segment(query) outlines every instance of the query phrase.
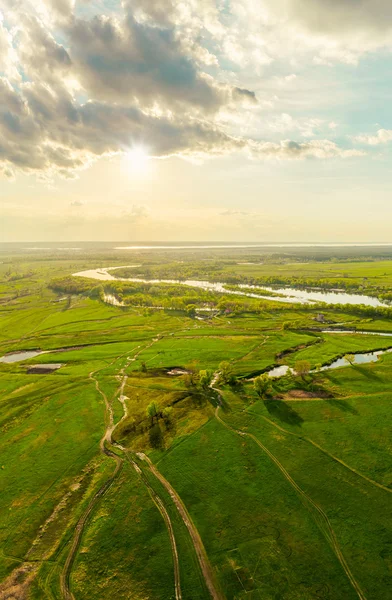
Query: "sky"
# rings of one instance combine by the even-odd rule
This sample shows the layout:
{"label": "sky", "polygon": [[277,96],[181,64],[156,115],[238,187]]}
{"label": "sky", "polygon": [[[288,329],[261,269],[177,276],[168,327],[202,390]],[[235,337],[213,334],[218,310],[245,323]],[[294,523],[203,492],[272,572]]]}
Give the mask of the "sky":
{"label": "sky", "polygon": [[303,242],[392,242],[392,86],[391,82],[392,2],[385,0],[0,0],[0,242],[35,241],[174,241]]}

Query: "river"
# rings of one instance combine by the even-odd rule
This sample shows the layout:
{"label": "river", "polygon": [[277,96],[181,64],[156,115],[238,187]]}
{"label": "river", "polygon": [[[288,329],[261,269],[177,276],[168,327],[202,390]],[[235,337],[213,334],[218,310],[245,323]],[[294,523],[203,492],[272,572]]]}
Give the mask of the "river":
{"label": "river", "polygon": [[[168,284],[179,284],[191,287],[232,295],[244,296],[264,300],[286,303],[313,304],[320,302],[324,302],[330,304],[337,304],[364,305],[374,307],[389,307],[389,304],[381,302],[378,298],[364,295],[333,291],[312,290],[312,291],[286,287],[280,288],[273,288],[268,286],[240,284],[238,290],[225,289],[228,284],[221,282],[214,282],[194,280],[127,278],[117,277],[110,273],[117,269],[126,267],[104,267],[106,268],[95,269],[78,272],[73,274],[75,276],[84,277],[101,281],[118,281],[135,282],[155,284],[167,283]],[[272,293],[281,295],[271,296],[259,294],[252,291],[257,288]],[[127,268],[137,267],[140,265],[128,265]]]}

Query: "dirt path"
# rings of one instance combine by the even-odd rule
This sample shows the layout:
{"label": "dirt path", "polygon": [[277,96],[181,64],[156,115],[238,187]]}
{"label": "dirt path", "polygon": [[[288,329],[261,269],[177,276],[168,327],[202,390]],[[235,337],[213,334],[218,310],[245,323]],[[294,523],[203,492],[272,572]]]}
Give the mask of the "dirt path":
{"label": "dirt path", "polygon": [[217,420],[229,430],[242,437],[248,437],[253,440],[274,463],[288,482],[289,482],[298,494],[306,507],[310,510],[317,524],[329,543],[360,600],[366,600],[366,597],[360,587],[351,571],[341,550],[336,536],[328,517],[321,507],[312,500],[293,479],[276,457],[252,434],[234,428],[220,418],[219,414],[219,407],[217,407],[215,413]]}
{"label": "dirt path", "polygon": [[175,593],[176,600],[182,600],[182,595],[180,577],[179,557],[177,547],[173,526],[169,515],[161,499],[155,491],[137,464],[131,457],[129,452],[123,447],[118,444],[115,445],[123,450],[127,459],[141,478],[145,486],[146,486],[153,501],[157,507],[164,521],[168,532],[172,550],[174,575]]}
{"label": "dirt path", "polygon": [[368,477],[355,469],[342,460],[335,456],[327,450],[315,442],[310,438],[295,433],[285,429],[263,415],[259,415],[248,410],[248,413],[263,419],[277,429],[289,435],[296,437],[301,440],[305,441],[312,445],[329,457],[334,461],[340,464],[346,468],[359,477],[371,484],[392,494],[392,488],[387,487]]}
{"label": "dirt path", "polygon": [[[117,464],[112,476],[105,482],[91,500],[86,510],[76,525],[71,547],[69,552],[60,577],[60,583],[62,595],[65,600],[76,600],[70,588],[70,577],[73,565],[80,542],[83,531],[89,517],[98,501],[108,490],[120,472],[123,466],[123,460],[117,457]],[[108,454],[114,458],[115,454]],[[108,451],[105,452],[106,455]]]}
{"label": "dirt path", "polygon": [[[211,597],[215,600],[224,600],[224,598],[216,586],[212,569],[209,563],[205,549],[200,536],[187,511],[182,501],[170,484],[161,474],[146,455],[142,453],[138,453],[138,457],[144,461],[153,475],[158,479],[168,492],[174,503],[191,537],[201,570]],[[176,600],[182,600],[180,580],[180,573],[178,552],[172,523],[169,515],[162,501],[143,474],[142,470],[132,458],[132,453],[122,446],[114,442],[115,446],[122,450],[129,461],[141,477],[164,520],[168,531],[172,549],[174,569],[175,586]],[[127,379],[127,375],[124,372],[127,365],[121,370],[121,383],[115,397],[119,396],[119,401],[123,404],[124,414],[119,423],[129,414],[127,408],[123,395]],[[140,354],[162,338],[160,337],[152,339],[152,342],[140,350],[131,360],[136,360]],[[111,437],[114,427],[110,432],[110,442],[113,443]]]}
{"label": "dirt path", "polygon": [[[131,358],[128,358],[127,362],[120,370],[118,376],[120,380],[120,385],[109,404],[107,397],[104,392],[100,389],[98,381],[94,378],[96,383],[96,388],[100,393],[104,399],[109,415],[109,426],[105,432],[105,434],[101,441],[101,448],[106,453],[105,441],[117,447],[123,451],[131,464],[141,477],[148,490],[153,501],[157,507],[165,523],[168,532],[172,550],[175,588],[175,594],[176,600],[182,600],[182,596],[180,578],[180,570],[177,546],[171,519],[161,499],[156,493],[151,486],[136,463],[130,458],[125,448],[112,440],[112,434],[114,430],[128,415],[128,408],[125,401],[124,392],[125,387],[128,377],[124,372],[130,363],[136,360],[140,353],[158,341],[156,337],[151,343],[144,347]],[[123,415],[115,425],[113,421],[113,412],[111,403],[118,397],[123,409]]]}
{"label": "dirt path", "polygon": [[130,364],[138,359],[139,355],[143,352],[162,339],[162,337],[155,337],[150,343],[143,347],[138,346],[137,348],[140,348],[136,354],[132,357],[128,358],[125,365],[121,368],[117,376],[120,381],[120,385],[110,402],[110,406],[117,397],[123,408],[123,415],[120,420],[113,427],[110,432],[110,438],[109,442],[112,443],[112,439],[111,436],[115,428],[122,423],[122,421],[126,419],[128,415],[128,408],[126,404],[126,398],[124,395],[124,390],[128,379],[128,375],[126,375],[125,371]]}
{"label": "dirt path", "polygon": [[242,356],[238,358],[231,361],[231,364],[235,364],[244,360],[250,355],[258,350],[264,345],[265,345],[268,340],[270,336],[266,335],[264,335],[264,339],[255,346],[248,351]]}
{"label": "dirt path", "polygon": [[94,383],[97,391],[103,399],[105,404],[105,420],[107,425],[103,436],[100,441],[100,449],[102,453],[116,461],[116,467],[111,477],[105,481],[90,501],[86,509],[77,524],[74,532],[70,549],[60,576],[60,585],[62,596],[64,600],[76,600],[70,588],[70,578],[73,565],[85,526],[89,518],[99,499],[102,498],[109,489],[123,467],[123,459],[122,459],[106,447],[105,442],[111,443],[111,435],[114,428],[113,413],[112,407],[108,400],[106,395],[100,387],[98,380],[95,376],[96,371],[89,372],[89,377]]}
{"label": "dirt path", "polygon": [[193,544],[206,584],[211,596],[215,600],[224,600],[224,597],[216,585],[214,573],[208,559],[201,537],[180,497],[171,485],[158,470],[146,455],[142,453],[138,453],[139,458],[146,462],[150,471],[158,479],[168,492],[176,507],[191,537]]}
{"label": "dirt path", "polygon": [[98,380],[94,377],[94,373],[92,372],[89,374],[89,378],[94,382],[96,390],[101,396],[103,398],[105,405],[105,418],[108,422],[105,430],[103,436],[100,441],[100,448],[102,452],[106,454],[105,442],[111,443],[111,435],[113,431],[115,426],[114,422],[113,411],[111,404],[110,404],[106,395],[100,388]]}
{"label": "dirt path", "polygon": [[[112,452],[108,446],[115,446],[125,453],[126,457],[140,475],[161,515],[167,528],[172,549],[173,558],[175,593],[176,600],[182,600],[179,560],[176,542],[173,527],[168,513],[162,501],[151,486],[136,463],[128,455],[126,449],[112,440],[112,434],[115,428],[129,414],[123,395],[127,379],[125,371],[129,364],[137,359],[141,352],[147,349],[162,338],[157,336],[148,344],[140,349],[133,357],[129,357],[118,373],[121,383],[110,402],[95,376],[97,371],[90,372],[89,377],[94,383],[96,390],[104,400],[106,428],[100,442],[100,449],[102,453],[116,461],[116,466],[112,475],[100,488],[91,500],[82,516],[77,523],[73,537],[72,544],[60,576],[60,583],[63,600],[76,600],[70,588],[70,578],[74,561],[76,557],[84,529],[92,512],[100,498],[105,495],[123,468],[124,459]],[[112,402],[117,398],[119,393],[124,412],[118,424],[114,422]],[[113,365],[120,357],[116,357],[109,365]]]}

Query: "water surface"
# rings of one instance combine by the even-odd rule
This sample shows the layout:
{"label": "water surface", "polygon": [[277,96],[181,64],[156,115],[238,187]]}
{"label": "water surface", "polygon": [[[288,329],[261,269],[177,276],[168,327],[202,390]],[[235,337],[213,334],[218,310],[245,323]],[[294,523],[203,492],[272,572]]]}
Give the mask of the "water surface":
{"label": "water surface", "polygon": [[[84,277],[104,281],[123,281],[156,284],[164,283],[169,284],[179,284],[200,289],[233,295],[244,296],[264,300],[287,303],[311,304],[321,302],[332,304],[364,305],[374,307],[387,307],[391,305],[382,302],[377,298],[369,296],[336,291],[308,290],[287,287],[277,288],[273,288],[269,286],[242,284],[238,285],[239,290],[234,290],[226,289],[227,283],[196,280],[154,279],[116,277],[112,273],[117,269],[126,267],[111,267],[105,268],[95,269],[74,273],[74,276]],[[258,294],[252,291],[258,288],[271,293],[280,294],[280,296],[271,296]],[[130,265],[130,267],[136,267],[140,265]]]}
{"label": "water surface", "polygon": [[30,351],[21,351],[7,354],[1,357],[0,358],[0,363],[13,363],[23,361],[37,356],[44,353],[44,351],[34,350]]}
{"label": "water surface", "polygon": [[[392,348],[384,350],[380,350],[367,353],[359,353],[353,354],[354,358],[353,362],[351,363],[344,357],[337,359],[328,365],[321,367],[320,371],[325,371],[352,365],[359,365],[377,362],[380,356],[387,353],[392,353]],[[295,374],[295,370],[287,365],[281,365],[274,368],[267,372],[270,378],[282,378],[290,373]],[[317,369],[313,369],[310,373],[318,373]]]}

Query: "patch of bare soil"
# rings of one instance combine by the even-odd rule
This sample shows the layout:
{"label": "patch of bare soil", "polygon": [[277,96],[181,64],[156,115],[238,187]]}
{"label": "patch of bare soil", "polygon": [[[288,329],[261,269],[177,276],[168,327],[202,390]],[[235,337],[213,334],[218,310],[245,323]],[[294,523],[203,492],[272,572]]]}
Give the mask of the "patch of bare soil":
{"label": "patch of bare soil", "polygon": [[179,376],[189,374],[191,374],[191,371],[181,368],[174,367],[167,371],[167,375],[172,376]]}
{"label": "patch of bare soil", "polygon": [[311,392],[299,389],[294,389],[296,390],[290,390],[284,397],[288,399],[293,398],[299,399],[306,398],[326,398],[328,397],[328,393],[324,391],[321,391]]}
{"label": "patch of bare soil", "polygon": [[4,582],[0,584],[0,600],[27,600],[30,585],[36,574],[37,566],[27,563],[14,570]]}

